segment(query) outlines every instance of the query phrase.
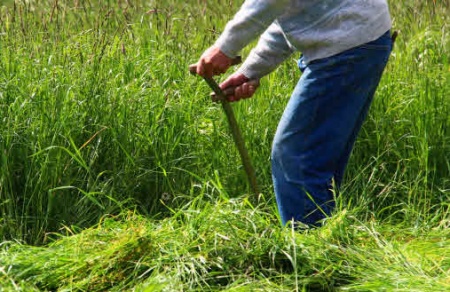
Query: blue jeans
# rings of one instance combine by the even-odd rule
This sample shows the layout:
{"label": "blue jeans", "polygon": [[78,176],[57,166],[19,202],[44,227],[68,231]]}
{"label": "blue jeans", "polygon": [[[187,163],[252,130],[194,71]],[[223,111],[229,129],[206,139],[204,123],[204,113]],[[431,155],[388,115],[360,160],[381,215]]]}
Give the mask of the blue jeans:
{"label": "blue jeans", "polygon": [[278,126],[273,143],[271,158],[274,188],[279,211],[283,225],[292,220],[309,225],[317,225],[320,220],[330,215],[335,206],[333,187],[339,188],[355,140],[367,113],[392,49],[392,43],[389,31],[378,39],[330,57],[313,61],[306,65],[300,57],[299,68],[303,73],[289,101]]}

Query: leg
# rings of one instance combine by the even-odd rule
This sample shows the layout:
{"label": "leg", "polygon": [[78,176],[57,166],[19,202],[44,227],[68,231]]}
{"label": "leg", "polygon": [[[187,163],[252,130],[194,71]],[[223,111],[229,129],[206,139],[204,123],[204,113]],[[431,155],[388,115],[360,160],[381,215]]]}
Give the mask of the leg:
{"label": "leg", "polygon": [[331,57],[315,61],[306,66],[281,119],[274,139],[272,151],[272,170],[275,192],[279,210],[283,225],[292,220],[313,225],[330,214],[334,207],[334,197],[331,189],[333,180],[339,185],[357,134],[366,115],[376,88],[388,59],[391,48],[389,33],[378,40]]}

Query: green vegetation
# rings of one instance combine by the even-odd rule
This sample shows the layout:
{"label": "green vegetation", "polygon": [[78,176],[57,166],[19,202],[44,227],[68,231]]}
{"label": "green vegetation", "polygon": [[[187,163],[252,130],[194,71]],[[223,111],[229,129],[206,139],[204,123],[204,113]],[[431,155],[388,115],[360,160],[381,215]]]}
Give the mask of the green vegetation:
{"label": "green vegetation", "polygon": [[186,1],[2,1],[0,7],[0,291],[175,291],[198,290],[261,291],[448,291],[450,284],[449,238],[450,154],[450,5],[447,1],[404,0],[390,2],[395,28],[401,33],[352,156],[337,210],[324,227],[299,233],[280,226],[272,191],[269,160],[270,145],[278,120],[299,74],[294,56],[264,81],[256,97],[233,105],[263,190],[259,199],[246,195],[250,190],[221,107],[209,101],[207,85],[188,73],[187,68],[215,39],[223,26],[238,8],[241,1],[190,0]]}
{"label": "green vegetation", "polygon": [[450,267],[449,254],[450,249],[449,231],[445,227],[428,230],[424,228],[411,228],[408,224],[396,225],[381,225],[374,220],[363,223],[350,212],[343,211],[331,219],[324,228],[299,233],[281,228],[272,212],[264,211],[268,206],[263,204],[255,208],[244,199],[226,201],[212,204],[203,203],[208,198],[201,196],[165,220],[153,221],[131,213],[117,217],[105,217],[99,225],[72,236],[62,237],[45,247],[33,247],[6,243],[0,257],[4,263],[2,283],[18,290],[29,291],[41,289],[68,291],[181,291],[195,290],[262,291],[331,291],[340,287],[346,291],[447,291],[450,287],[448,271]]}

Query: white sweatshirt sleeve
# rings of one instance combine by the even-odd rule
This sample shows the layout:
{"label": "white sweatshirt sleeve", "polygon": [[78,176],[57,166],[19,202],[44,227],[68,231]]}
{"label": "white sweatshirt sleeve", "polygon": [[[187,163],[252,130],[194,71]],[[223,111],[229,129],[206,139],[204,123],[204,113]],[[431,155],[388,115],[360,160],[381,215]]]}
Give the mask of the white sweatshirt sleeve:
{"label": "white sweatshirt sleeve", "polygon": [[257,45],[250,53],[244,62],[237,71],[250,79],[258,79],[270,73],[296,50],[289,44],[277,22],[275,21],[262,35]]}
{"label": "white sweatshirt sleeve", "polygon": [[215,45],[224,53],[229,57],[233,58],[247,45],[253,40],[266,30],[268,26],[272,24],[276,18],[284,12],[291,0],[246,0],[232,20],[228,22],[223,32],[216,42]]}

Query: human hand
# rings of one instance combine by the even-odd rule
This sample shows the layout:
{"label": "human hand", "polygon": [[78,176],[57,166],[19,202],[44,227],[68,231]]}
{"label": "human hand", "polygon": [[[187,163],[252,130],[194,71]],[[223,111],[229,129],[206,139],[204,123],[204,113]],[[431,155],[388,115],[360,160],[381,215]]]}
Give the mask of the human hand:
{"label": "human hand", "polygon": [[200,76],[210,78],[215,75],[219,75],[226,72],[232,64],[233,59],[224,54],[218,47],[212,46],[203,53],[196,65],[197,69],[196,73]]}
{"label": "human hand", "polygon": [[252,97],[256,90],[260,84],[259,79],[255,79],[251,80],[241,73],[235,73],[230,76],[223,82],[220,85],[220,87],[223,91],[229,102],[240,101],[238,100]]}

